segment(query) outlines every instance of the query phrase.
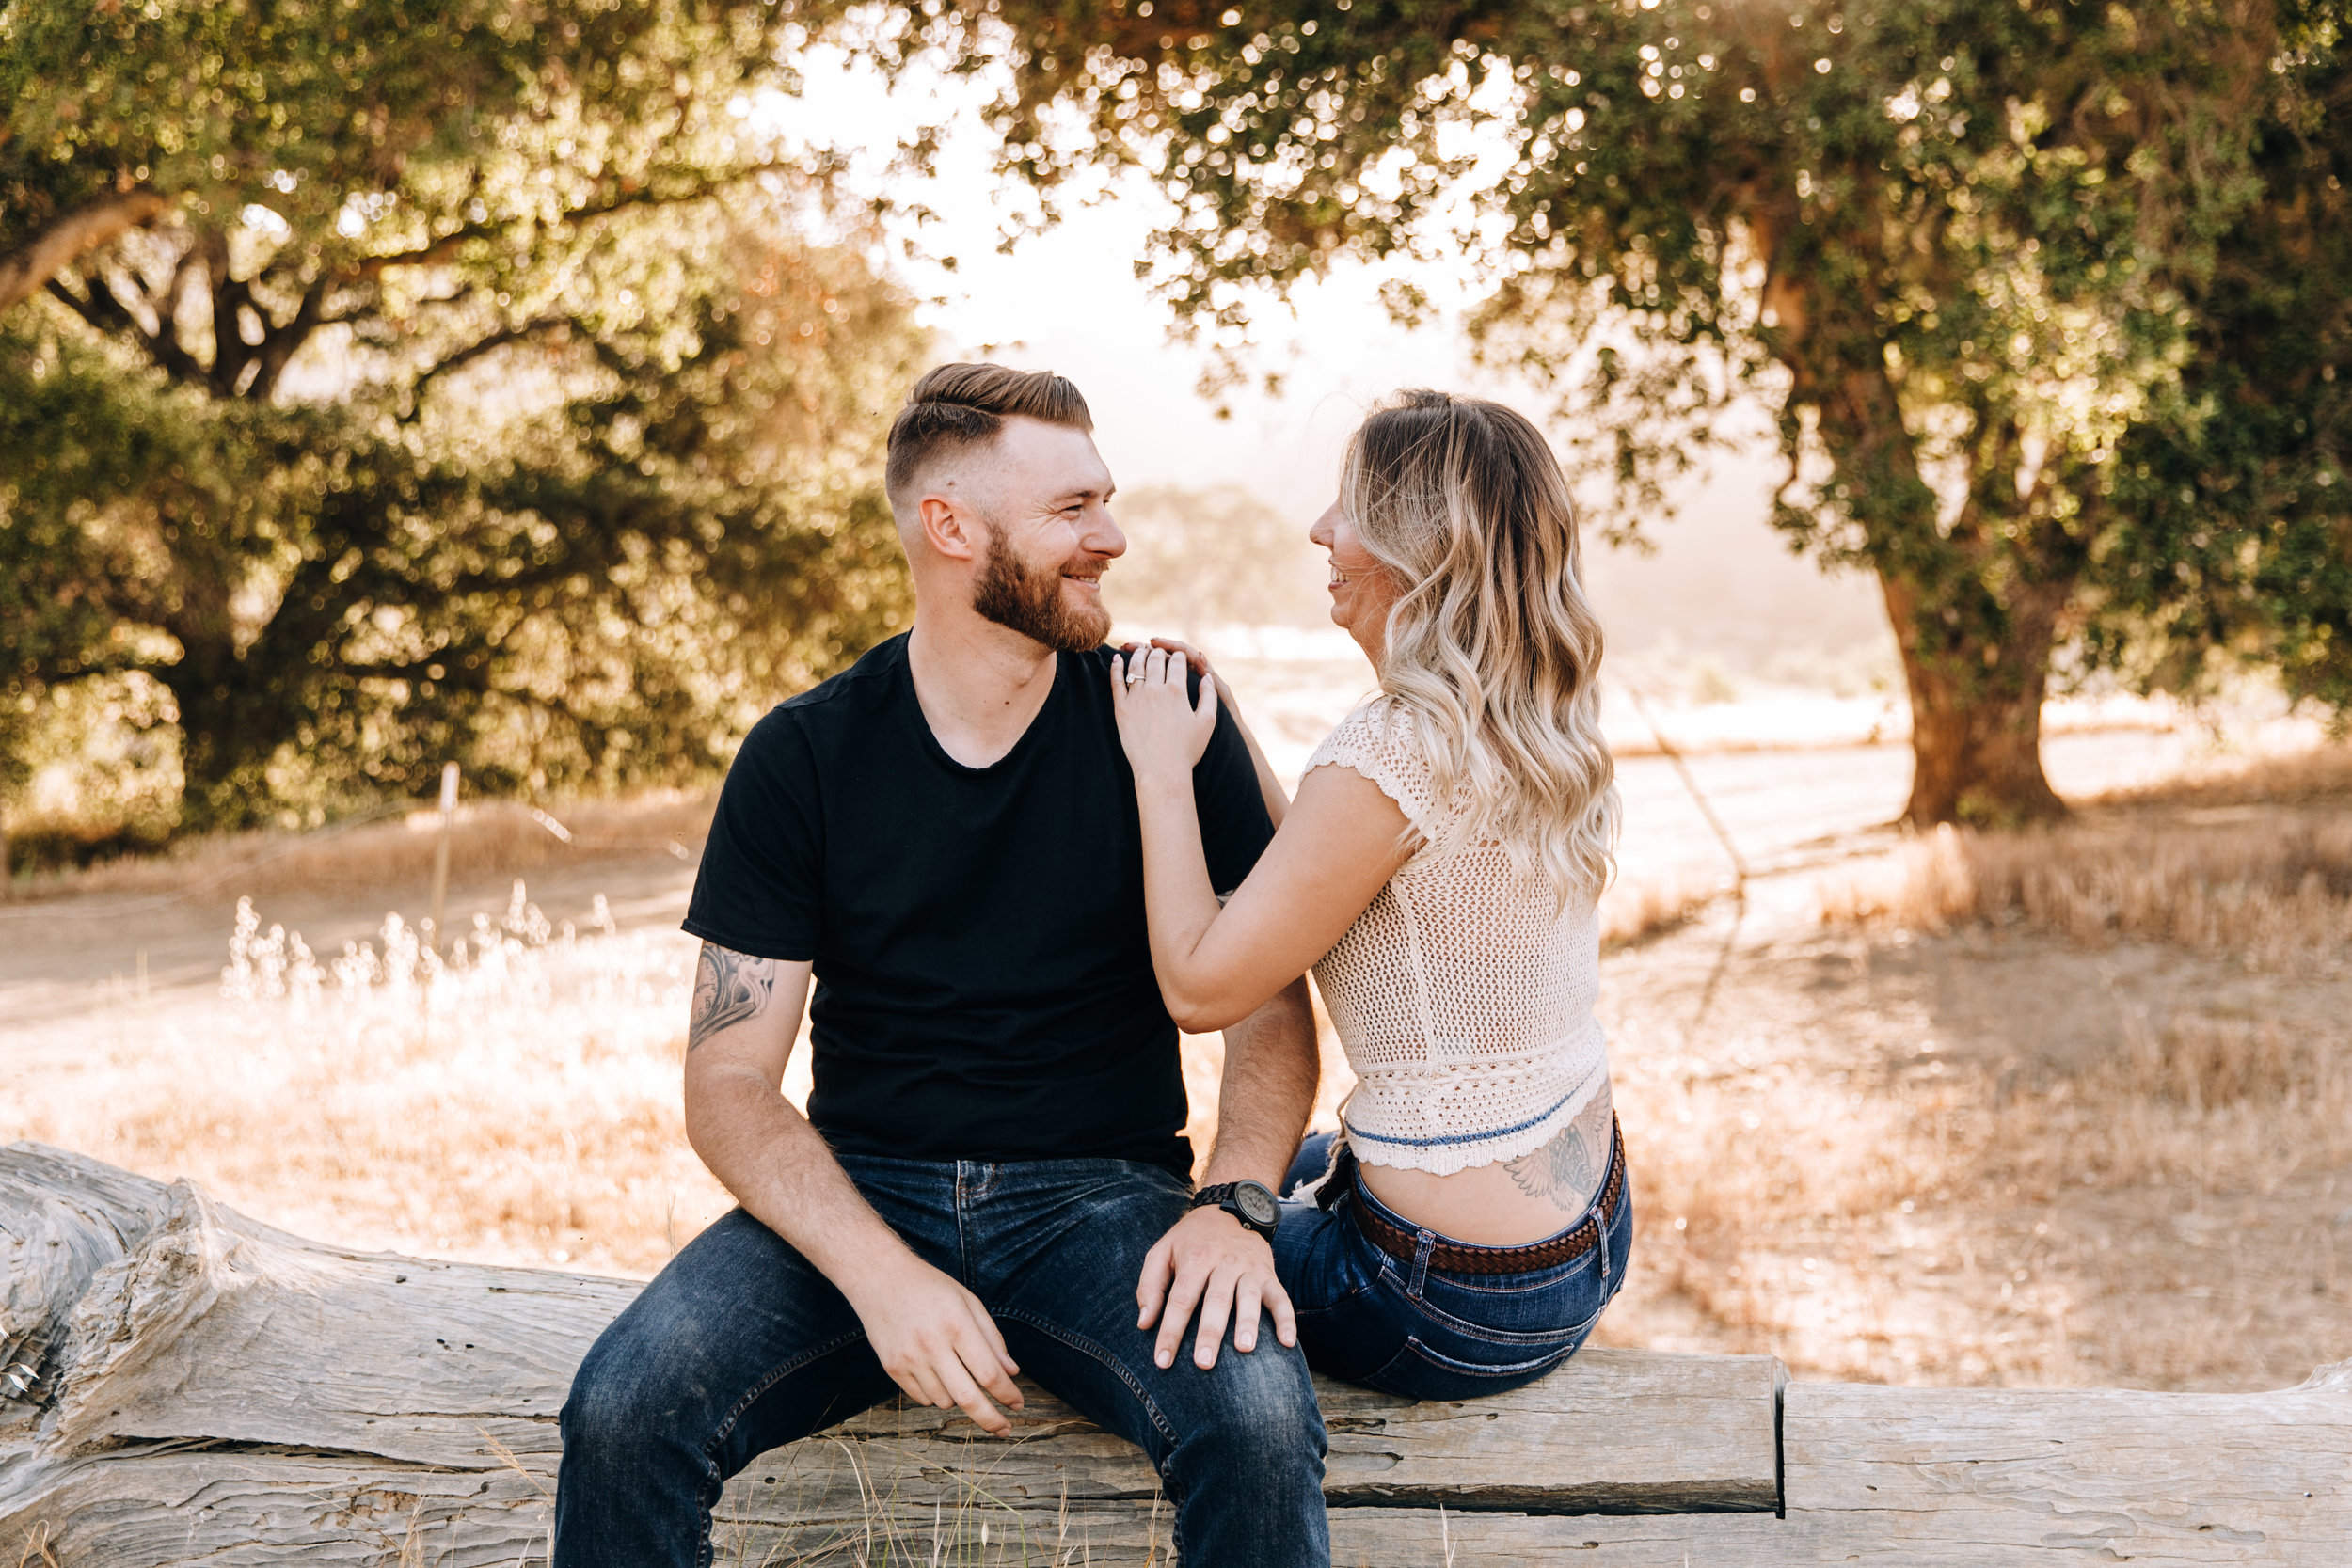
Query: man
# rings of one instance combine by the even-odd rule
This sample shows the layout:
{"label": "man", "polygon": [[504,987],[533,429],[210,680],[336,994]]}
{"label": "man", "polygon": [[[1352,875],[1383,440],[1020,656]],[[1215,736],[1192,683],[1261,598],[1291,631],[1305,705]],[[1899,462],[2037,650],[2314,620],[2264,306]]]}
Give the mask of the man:
{"label": "man", "polygon": [[[1143,1450],[1164,1481],[1185,1568],[1282,1568],[1328,1560],[1321,1490],[1324,1429],[1266,1239],[1241,1218],[1283,1174],[1311,1105],[1317,1060],[1302,980],[1229,1034],[1219,1135],[1197,1203],[1175,1035],[1149,964],[1136,806],[1111,713],[1100,576],[1126,544],[1106,508],[1113,487],[1075,387],[1052,373],[950,364],[922,377],[890,431],[887,485],[916,589],[914,628],[764,719],[746,740],[723,791],[685,927],[704,940],[684,1069],[688,1135],[740,1206],[683,1249],[591,1349],[564,1407],[554,1559],[562,1568],[708,1564],[711,1508],[725,1480],[758,1455],[900,1392],[1005,1434],[1021,1370]],[[1224,716],[1194,778],[1210,861],[1221,889],[1239,884],[1273,832],[1245,745]],[[813,976],[813,1088],[805,1119],[779,1092]],[[1192,1355],[1178,1354],[1198,1307]]]}

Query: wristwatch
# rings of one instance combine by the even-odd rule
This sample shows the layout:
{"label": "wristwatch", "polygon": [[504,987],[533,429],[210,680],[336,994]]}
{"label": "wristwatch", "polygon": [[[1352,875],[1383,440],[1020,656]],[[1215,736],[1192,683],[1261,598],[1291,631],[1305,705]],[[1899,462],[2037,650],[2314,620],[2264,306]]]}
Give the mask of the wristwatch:
{"label": "wristwatch", "polygon": [[1277,1228],[1279,1213],[1279,1202],[1274,1192],[1260,1182],[1246,1180],[1204,1187],[1195,1194],[1191,1204],[1195,1208],[1215,1206],[1234,1216],[1247,1227],[1271,1242]]}

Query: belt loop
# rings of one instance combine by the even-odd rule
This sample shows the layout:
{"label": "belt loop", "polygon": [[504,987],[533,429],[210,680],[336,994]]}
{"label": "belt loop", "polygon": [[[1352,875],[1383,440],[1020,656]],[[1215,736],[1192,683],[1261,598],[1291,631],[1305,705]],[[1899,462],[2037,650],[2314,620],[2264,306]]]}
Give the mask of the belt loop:
{"label": "belt loop", "polygon": [[1408,1292],[1409,1298],[1418,1301],[1422,1298],[1430,1259],[1436,1242],[1436,1234],[1426,1227],[1418,1228],[1415,1257]]}
{"label": "belt loop", "polygon": [[1612,1268],[1609,1243],[1609,1227],[1613,1216],[1609,1201],[1610,1189],[1613,1181],[1618,1187],[1618,1201],[1623,1202],[1623,1178],[1620,1163],[1623,1157],[1621,1129],[1613,1111],[1612,1140],[1609,1158],[1604,1164],[1604,1181],[1595,1195],[1587,1219],[1593,1227],[1594,1246],[1598,1255],[1600,1276],[1605,1284],[1611,1279]]}

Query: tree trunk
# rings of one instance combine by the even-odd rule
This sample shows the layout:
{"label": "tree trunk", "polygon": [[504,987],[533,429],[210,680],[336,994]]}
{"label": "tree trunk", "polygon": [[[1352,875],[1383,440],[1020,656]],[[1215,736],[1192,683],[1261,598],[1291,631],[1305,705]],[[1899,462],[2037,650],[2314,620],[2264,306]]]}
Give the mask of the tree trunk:
{"label": "tree trunk", "polygon": [[183,558],[183,601],[167,624],[183,645],[181,660],[154,673],[172,694],[182,743],[181,833],[231,831],[257,825],[266,816],[273,799],[265,769],[278,747],[294,736],[296,721],[281,693],[270,689],[267,671],[250,657],[239,657],[218,573]]}
{"label": "tree trunk", "polygon": [[2006,624],[1995,630],[1972,626],[1964,615],[1931,627],[1923,619],[1928,601],[1913,585],[1892,573],[1881,572],[1883,593],[1903,665],[1911,706],[1915,775],[1902,820],[1922,828],[1949,823],[2001,826],[2062,817],[2068,809],[2045,778],[2041,756],[2041,718],[2057,624],[2072,585],[2033,585],[2017,589],[2005,600]]}
{"label": "tree trunk", "polygon": [[[213,1202],[186,1183],[162,1184],[60,1150],[0,1146],[0,1563],[209,1568],[525,1568],[545,1563],[562,1401],[581,1354],[639,1287],[564,1274],[356,1254],[271,1230]],[[1330,1446],[1325,1481],[1336,1563],[1414,1568],[1458,1561],[1486,1567],[1970,1568],[2122,1560],[2160,1567],[2340,1563],[2352,1530],[2352,1362],[2324,1370],[2298,1389],[2249,1395],[1788,1384],[1772,1359],[1588,1349],[1526,1388],[1416,1403],[1318,1379]],[[958,1413],[891,1403],[758,1458],[719,1497],[715,1545],[724,1564],[1169,1567],[1169,1510],[1145,1457],[1033,1386],[1010,1443],[985,1439]]]}
{"label": "tree trunk", "polygon": [[[0,1146],[0,1562],[86,1564],[435,1564],[477,1568],[541,1562],[561,1435],[556,1419],[580,1357],[639,1287],[566,1274],[348,1253],[270,1229],[215,1203],[184,1182],[164,1185],[57,1149]],[[1506,1393],[1420,1404],[1326,1381],[1318,1386],[1331,1435],[1325,1490],[1340,1515],[1364,1526],[1340,1561],[1433,1564],[1472,1516],[1747,1514],[1770,1521],[1780,1497],[1775,1424],[1783,1370],[1769,1356],[1672,1355],[1590,1348],[1534,1386]],[[959,1414],[892,1402],[761,1458],[720,1499],[722,1562],[914,1564],[1168,1564],[1168,1509],[1149,1461],[1032,1384],[1011,1444],[985,1439]]]}

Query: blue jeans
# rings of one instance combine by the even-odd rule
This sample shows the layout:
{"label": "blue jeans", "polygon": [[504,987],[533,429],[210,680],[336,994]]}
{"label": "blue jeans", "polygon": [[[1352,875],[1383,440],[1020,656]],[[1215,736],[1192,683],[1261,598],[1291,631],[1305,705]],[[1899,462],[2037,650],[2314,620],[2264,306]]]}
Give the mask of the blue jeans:
{"label": "blue jeans", "polygon": [[[1531,1382],[1576,1353],[1623,1282],[1633,1231],[1629,1173],[1613,1213],[1600,1214],[1598,1199],[1569,1230],[1593,1226],[1598,1242],[1564,1264],[1520,1274],[1477,1275],[1429,1266],[1426,1245],[1449,1240],[1395,1214],[1342,1169],[1334,1173],[1324,1196],[1330,1208],[1295,1200],[1283,1202],[1275,1246],[1278,1274],[1296,1310],[1300,1345],[1315,1371],[1414,1400],[1459,1400],[1504,1391]],[[1372,1243],[1354,1218],[1353,1205],[1363,1203],[1386,1222],[1423,1240],[1421,1263],[1403,1261]],[[1332,1158],[1332,1133],[1308,1138],[1284,1182],[1286,1194],[1325,1172]]]}
{"label": "blue jeans", "polygon": [[[1149,1456],[1173,1505],[1175,1545],[1185,1568],[1323,1568],[1329,1557],[1322,1488],[1326,1434],[1304,1357],[1265,1333],[1250,1354],[1226,1350],[1208,1372],[1183,1355],[1167,1370],[1153,1364],[1153,1335],[1136,1328],[1136,1291],[1145,1254],[1189,1208],[1190,1187],[1169,1171],[1111,1159],[947,1164],[845,1155],[840,1162],[862,1195],[919,1256],[965,1286],[985,1304],[1024,1372]],[[847,1299],[791,1246],[739,1208],[685,1246],[596,1342],[579,1370],[562,1415],[563,1453],[556,1498],[555,1568],[707,1568],[712,1560],[710,1513],[725,1481],[762,1452],[822,1430],[896,1394]]]}

